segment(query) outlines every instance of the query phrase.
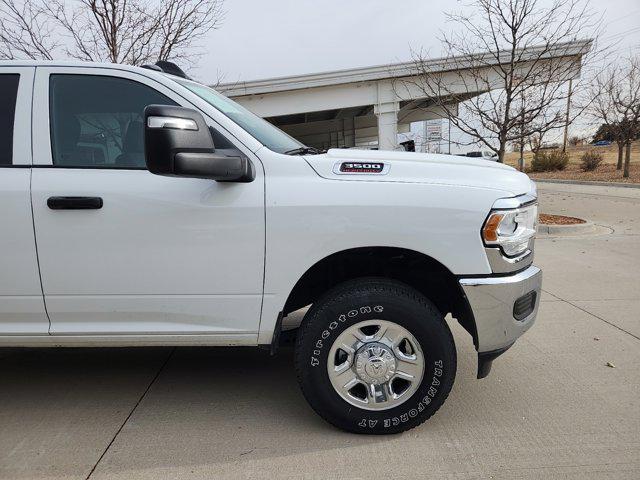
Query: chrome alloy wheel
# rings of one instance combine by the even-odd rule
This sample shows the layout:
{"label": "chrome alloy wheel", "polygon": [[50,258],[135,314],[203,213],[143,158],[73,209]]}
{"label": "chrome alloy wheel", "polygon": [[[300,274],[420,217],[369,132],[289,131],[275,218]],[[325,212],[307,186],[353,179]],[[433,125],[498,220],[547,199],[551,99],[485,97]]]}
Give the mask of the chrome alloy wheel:
{"label": "chrome alloy wheel", "polygon": [[385,410],[398,406],[411,397],[418,388],[423,378],[425,361],[423,353],[416,339],[407,329],[393,322],[382,320],[367,320],[350,326],[337,337],[330,350],[327,363],[329,378],[336,392],[351,405],[368,410]]}

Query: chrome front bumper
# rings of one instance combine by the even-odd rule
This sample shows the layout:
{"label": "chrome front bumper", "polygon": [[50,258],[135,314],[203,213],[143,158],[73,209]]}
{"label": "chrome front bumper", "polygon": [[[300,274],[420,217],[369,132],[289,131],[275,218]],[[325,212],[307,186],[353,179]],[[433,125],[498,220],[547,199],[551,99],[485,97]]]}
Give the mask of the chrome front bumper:
{"label": "chrome front bumper", "polygon": [[[533,265],[514,275],[477,278],[464,278],[459,280],[466,296],[475,319],[477,333],[478,351],[481,359],[483,354],[487,357],[496,356],[506,350],[524,333],[532,326],[535,320],[540,300],[541,291],[542,271]],[[531,311],[525,310],[526,315],[518,315],[520,303],[516,306],[516,301],[522,298],[534,291]]]}

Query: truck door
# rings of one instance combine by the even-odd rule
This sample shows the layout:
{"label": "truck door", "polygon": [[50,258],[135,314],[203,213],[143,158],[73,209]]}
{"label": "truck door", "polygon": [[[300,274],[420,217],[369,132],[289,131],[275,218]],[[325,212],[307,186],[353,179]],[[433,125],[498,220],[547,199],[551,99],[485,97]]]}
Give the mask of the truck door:
{"label": "truck door", "polygon": [[47,335],[49,322],[46,316],[38,271],[29,188],[31,177],[31,108],[34,68],[2,66],[0,70],[0,217],[2,224],[0,228],[0,335]]}
{"label": "truck door", "polygon": [[191,105],[170,89],[148,77],[133,72],[106,68],[37,68],[34,101],[40,115],[34,126],[36,167],[32,178],[32,199],[43,288],[53,335],[203,335],[203,343],[256,343],[262,295],[264,260],[264,180],[262,168],[249,151],[242,151],[256,162],[256,180],[250,183],[220,183],[209,180],[155,176],[145,169],[142,113],[147,104]]}

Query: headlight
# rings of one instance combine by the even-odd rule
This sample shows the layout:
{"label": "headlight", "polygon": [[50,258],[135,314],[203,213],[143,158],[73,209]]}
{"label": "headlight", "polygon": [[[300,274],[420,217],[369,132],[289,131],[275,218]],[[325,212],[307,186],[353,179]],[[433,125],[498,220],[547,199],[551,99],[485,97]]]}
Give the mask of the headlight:
{"label": "headlight", "polygon": [[514,257],[526,252],[529,246],[530,240],[535,236],[537,224],[537,204],[531,204],[524,207],[506,210],[496,210],[492,211],[485,223],[482,230],[482,236],[484,241],[487,246],[499,246],[506,257]]}

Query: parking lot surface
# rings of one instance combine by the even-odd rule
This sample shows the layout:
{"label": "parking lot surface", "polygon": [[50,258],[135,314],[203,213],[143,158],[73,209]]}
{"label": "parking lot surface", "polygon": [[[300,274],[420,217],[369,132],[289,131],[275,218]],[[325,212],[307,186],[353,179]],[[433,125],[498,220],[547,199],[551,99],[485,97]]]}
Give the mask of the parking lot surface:
{"label": "parking lot surface", "polygon": [[353,478],[499,478],[640,479],[640,189],[546,184],[539,185],[542,212],[580,216],[606,228],[607,234],[563,238],[544,237],[537,239],[535,263],[544,269],[543,295],[537,324],[496,362],[488,379],[475,380],[476,355],[470,338],[455,321],[450,321],[458,351],[459,373],[448,401],[430,421],[404,434],[384,437],[357,436],[339,431],[322,421],[307,405],[297,387],[290,349],[273,358],[259,349],[164,348],[124,349],[0,349],[0,479],[72,479]]}

